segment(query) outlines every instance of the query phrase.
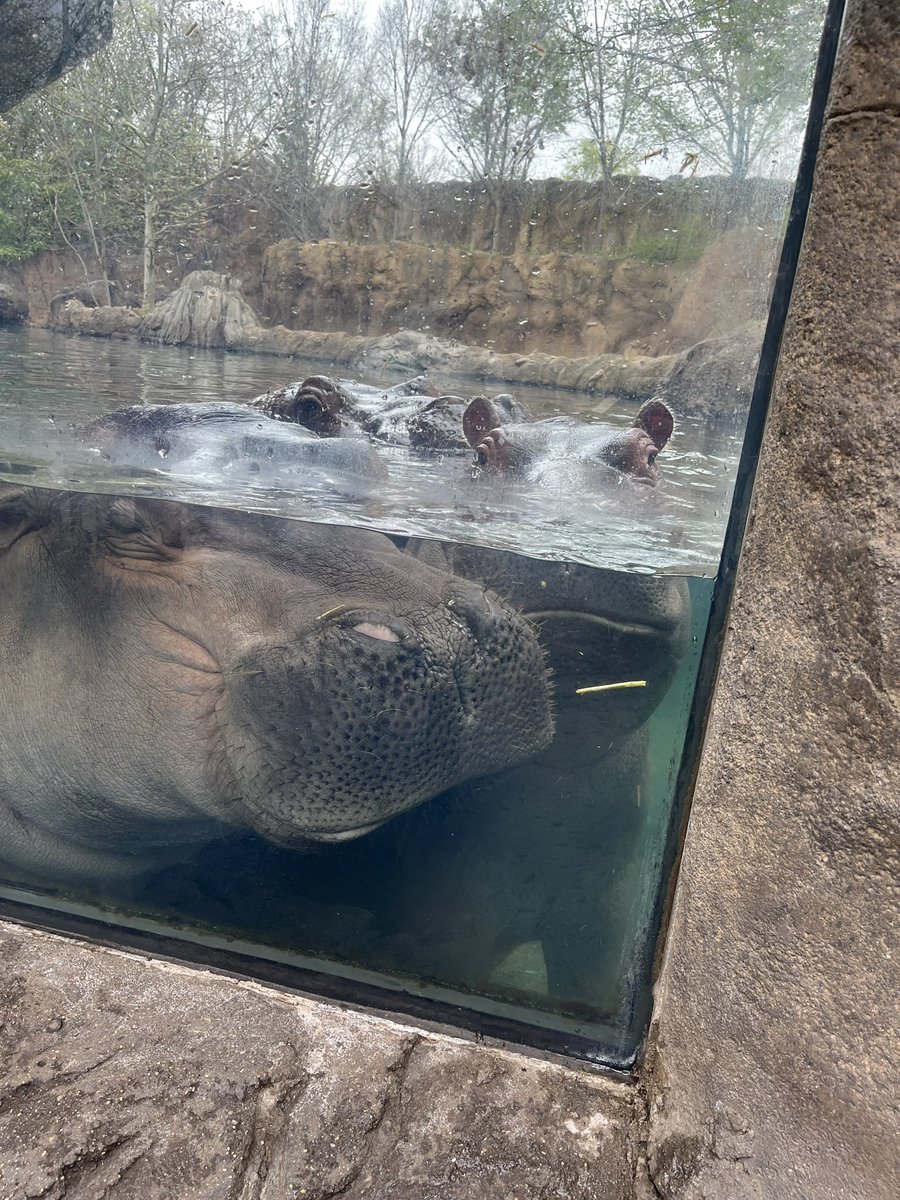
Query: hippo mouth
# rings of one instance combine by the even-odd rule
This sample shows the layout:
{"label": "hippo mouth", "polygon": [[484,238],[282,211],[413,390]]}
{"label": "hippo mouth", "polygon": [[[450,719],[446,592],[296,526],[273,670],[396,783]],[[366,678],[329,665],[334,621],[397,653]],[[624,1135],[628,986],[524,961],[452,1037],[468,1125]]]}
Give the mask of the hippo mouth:
{"label": "hippo mouth", "polygon": [[366,835],[386,824],[390,817],[357,826],[343,829],[326,831],[322,830],[312,831],[306,830],[303,835],[310,840],[325,843],[340,843],[357,839]]}
{"label": "hippo mouth", "polygon": [[632,621],[628,621],[572,609],[555,609],[551,610],[526,610],[523,614],[529,621],[544,622],[556,620],[576,621],[588,625],[596,625],[606,630],[629,636],[656,637],[669,633],[670,629],[666,626]]}

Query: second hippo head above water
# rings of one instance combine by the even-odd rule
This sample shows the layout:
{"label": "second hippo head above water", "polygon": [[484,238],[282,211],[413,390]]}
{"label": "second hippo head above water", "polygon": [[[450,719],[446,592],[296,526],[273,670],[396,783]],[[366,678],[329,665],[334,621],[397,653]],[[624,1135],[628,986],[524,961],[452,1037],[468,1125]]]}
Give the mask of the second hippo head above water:
{"label": "second hippo head above water", "polygon": [[619,428],[602,424],[582,424],[565,418],[505,425],[495,402],[476,396],[464,411],[463,424],[466,439],[475,452],[478,467],[487,472],[503,472],[529,476],[539,481],[546,470],[562,459],[586,466],[606,468],[648,484],[655,484],[660,476],[656,458],[670,440],[674,427],[674,415],[660,399],[652,399],[642,406],[630,427]]}
{"label": "second hippo head above water", "polygon": [[255,398],[250,405],[280,420],[300,424],[324,438],[364,432],[378,442],[436,451],[475,450],[475,474],[515,476],[541,482],[557,473],[563,461],[585,478],[626,477],[654,485],[660,477],[656,458],[669,442],[674,429],[674,414],[659,397],[646,401],[628,428],[599,422],[588,423],[565,417],[537,420],[512,395],[477,396],[468,401],[456,395],[437,395],[424,377],[385,391],[363,387],[358,397],[325,376],[314,376]]}

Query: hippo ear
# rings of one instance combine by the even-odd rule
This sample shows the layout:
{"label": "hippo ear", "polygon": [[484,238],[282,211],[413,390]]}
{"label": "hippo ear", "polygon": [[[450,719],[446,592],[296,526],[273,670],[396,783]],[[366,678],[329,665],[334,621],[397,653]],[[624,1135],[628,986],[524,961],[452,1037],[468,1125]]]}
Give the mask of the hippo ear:
{"label": "hippo ear", "polygon": [[502,424],[502,418],[493,403],[483,396],[479,396],[472,399],[465,410],[463,416],[463,429],[466,440],[472,448],[477,448],[486,434]]}
{"label": "hippo ear", "polygon": [[655,398],[646,402],[639,411],[633,423],[635,427],[644,429],[659,450],[663,449],[671,437],[674,427],[674,418],[672,412],[662,400]]}
{"label": "hippo ear", "polygon": [[0,552],[7,550],[22,536],[34,527],[33,515],[28,504],[28,495],[23,489],[2,487],[0,491]]}
{"label": "hippo ear", "polygon": [[130,499],[115,497],[108,503],[101,503],[99,507],[103,544],[115,557],[127,559],[133,563],[141,561],[168,561],[184,548],[185,541],[182,515],[178,507],[150,499],[134,501]]}

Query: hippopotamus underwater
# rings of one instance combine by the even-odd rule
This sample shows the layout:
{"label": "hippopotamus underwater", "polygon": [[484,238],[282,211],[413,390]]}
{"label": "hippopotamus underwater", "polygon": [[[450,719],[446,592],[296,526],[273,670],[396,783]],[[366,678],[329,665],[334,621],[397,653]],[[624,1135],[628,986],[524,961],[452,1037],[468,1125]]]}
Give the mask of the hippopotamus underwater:
{"label": "hippopotamus underwater", "polygon": [[[646,821],[647,720],[666,691],[684,648],[688,617],[687,591],[679,580],[522,559],[507,553],[159,501],[138,502],[3,487],[0,520],[0,621],[9,646],[0,704],[0,857],[19,875],[84,884],[141,876],[151,910],[160,878],[221,878],[225,908],[208,916],[213,925],[367,968],[500,996],[493,972],[516,945],[540,945],[551,1004],[565,1012],[612,1011],[626,1002],[614,964],[630,959],[627,893],[640,868],[638,848]],[[148,463],[233,453],[236,429],[268,440],[286,432],[288,453],[361,454],[356,467],[364,477],[378,451],[352,422],[333,438],[239,404],[124,409],[94,422],[91,442]],[[479,398],[435,406],[456,412],[470,453],[499,429],[541,438],[554,422],[506,421],[505,408]],[[479,464],[484,480],[531,472],[555,458],[538,444],[518,461]],[[648,467],[661,414],[614,433]],[[575,688],[626,679],[644,680],[640,692],[580,698]],[[262,858],[235,864],[226,848],[247,838]],[[413,398],[418,412],[447,397]],[[602,445],[608,426],[585,426]],[[366,916],[360,925],[346,919],[350,907]],[[170,865],[197,854],[197,867]]]}
{"label": "hippopotamus underwater", "polygon": [[[496,984],[494,972],[517,947],[537,944],[543,961],[547,989],[537,1006],[580,1016],[628,1020],[648,952],[642,935],[653,893],[646,895],[646,839],[663,818],[650,786],[648,721],[671,685],[689,644],[691,605],[685,580],[528,559],[496,549],[410,540],[405,551],[463,577],[496,585],[537,628],[554,684],[555,733],[552,742],[527,761],[490,777],[467,782],[346,847],[334,848],[293,872],[310,903],[306,948],[313,952],[479,994],[535,1003],[525,993]],[[641,688],[579,696],[580,688],[629,680],[643,681]],[[370,916],[355,927],[347,921],[348,906]],[[321,899],[332,902],[336,916],[321,916]]]}
{"label": "hippopotamus underwater", "polygon": [[544,658],[534,628],[484,586],[418,560],[378,533],[160,501],[60,492],[2,484],[0,498],[0,857],[14,872],[53,881],[101,882],[150,870],[235,830],[250,830],[271,843],[299,847],[354,839],[467,778],[505,768],[549,744],[553,728]]}

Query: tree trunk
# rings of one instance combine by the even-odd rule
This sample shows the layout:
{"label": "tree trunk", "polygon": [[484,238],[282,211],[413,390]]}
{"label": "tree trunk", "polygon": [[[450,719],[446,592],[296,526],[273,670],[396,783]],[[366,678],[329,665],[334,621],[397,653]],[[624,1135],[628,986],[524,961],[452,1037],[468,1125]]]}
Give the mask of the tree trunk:
{"label": "tree trunk", "polygon": [[156,224],[158,213],[158,203],[154,197],[149,194],[145,196],[144,212],[143,259],[143,275],[142,306],[146,312],[152,308],[155,302],[156,274]]}
{"label": "tree trunk", "polygon": [[494,219],[492,232],[491,253],[498,253],[502,223],[503,211],[503,189],[501,185],[491,189],[492,198],[494,206]]}

